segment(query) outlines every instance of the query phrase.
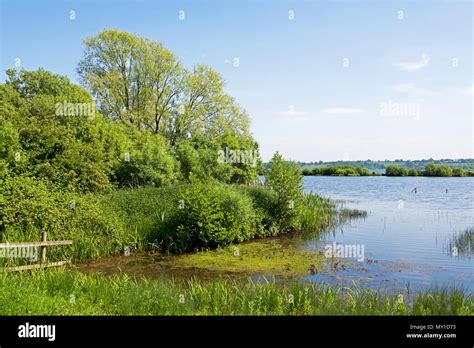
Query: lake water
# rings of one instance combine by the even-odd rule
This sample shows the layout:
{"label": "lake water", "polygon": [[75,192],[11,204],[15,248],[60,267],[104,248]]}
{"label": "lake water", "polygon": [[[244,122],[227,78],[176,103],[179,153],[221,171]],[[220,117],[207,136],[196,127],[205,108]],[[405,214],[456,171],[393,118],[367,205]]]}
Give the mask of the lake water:
{"label": "lake water", "polygon": [[474,178],[384,177],[304,177],[304,187],[306,191],[311,191],[333,199],[342,201],[341,205],[347,208],[354,208],[368,211],[368,216],[363,219],[352,220],[332,231],[306,242],[306,248],[323,250],[334,242],[346,245],[364,246],[364,261],[358,261],[353,258],[344,258],[348,263],[344,269],[323,274],[317,274],[305,277],[305,280],[323,281],[350,285],[354,282],[362,287],[392,290],[407,288],[415,289],[454,286],[465,289],[469,293],[474,293],[474,281],[473,277],[474,259],[472,240],[474,231]]}

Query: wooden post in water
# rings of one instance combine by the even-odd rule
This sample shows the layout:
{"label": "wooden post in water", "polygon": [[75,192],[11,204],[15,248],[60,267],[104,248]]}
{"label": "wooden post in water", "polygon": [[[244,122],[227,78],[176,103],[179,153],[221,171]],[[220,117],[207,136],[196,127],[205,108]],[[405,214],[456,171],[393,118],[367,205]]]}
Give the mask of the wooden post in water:
{"label": "wooden post in water", "polygon": [[[46,246],[41,246],[41,266],[46,266]],[[47,233],[48,232],[44,231],[42,233],[42,241],[45,242],[47,241]]]}

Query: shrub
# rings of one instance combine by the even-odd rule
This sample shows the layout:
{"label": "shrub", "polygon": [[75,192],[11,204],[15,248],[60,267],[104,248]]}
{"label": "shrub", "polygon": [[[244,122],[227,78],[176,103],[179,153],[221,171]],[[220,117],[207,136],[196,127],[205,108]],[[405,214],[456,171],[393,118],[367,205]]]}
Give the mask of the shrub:
{"label": "shrub", "polygon": [[438,165],[431,163],[430,163],[426,165],[424,173],[425,176],[439,176],[444,177],[453,175],[453,170],[447,165]]}
{"label": "shrub", "polygon": [[195,182],[184,189],[181,208],[177,210],[175,223],[177,234],[173,247],[174,251],[187,251],[206,248],[215,248],[235,242],[240,242],[251,239],[261,228],[259,219],[253,208],[251,199],[232,186],[228,186],[212,183]]}
{"label": "shrub", "polygon": [[42,231],[48,232],[48,240],[72,239],[74,243],[72,247],[53,248],[51,252],[47,251],[49,257],[59,256],[80,259],[93,258],[118,252],[126,246],[131,245],[135,242],[135,237],[123,228],[123,223],[118,215],[108,207],[102,196],[89,194],[80,196],[60,190],[57,186],[46,180],[25,176],[7,177],[0,186],[0,238],[1,242],[32,241],[40,241]]}
{"label": "shrub", "polygon": [[269,164],[270,168],[267,172],[266,178],[269,185],[276,192],[277,200],[275,210],[273,216],[281,233],[285,233],[298,228],[298,216],[302,201],[303,194],[302,179],[299,165],[295,162],[285,161],[279,153],[277,152],[273,157]]}
{"label": "shrub", "polygon": [[311,170],[306,168],[302,170],[303,175],[313,175],[334,176],[369,176],[370,174],[369,169],[357,166],[345,165],[337,166],[331,165],[333,166],[316,167]]}
{"label": "shrub", "polygon": [[263,186],[245,186],[243,185],[238,188],[251,198],[255,212],[259,216],[262,227],[261,236],[273,236],[279,234],[278,224],[275,218],[275,213],[277,210],[277,202],[278,198],[275,191]]}
{"label": "shrub", "polygon": [[129,138],[132,140],[128,151],[126,152],[115,170],[115,180],[122,186],[132,187],[151,186],[159,186],[168,185],[176,181],[177,177],[175,169],[175,161],[171,154],[171,150],[166,146],[165,141],[161,136],[145,134],[133,129],[129,129]]}
{"label": "shrub", "polygon": [[465,176],[465,172],[462,167],[458,167],[453,169],[453,176],[460,177]]}
{"label": "shrub", "polygon": [[409,172],[408,171],[405,167],[402,167],[394,165],[389,165],[386,167],[385,174],[387,176],[408,176]]}

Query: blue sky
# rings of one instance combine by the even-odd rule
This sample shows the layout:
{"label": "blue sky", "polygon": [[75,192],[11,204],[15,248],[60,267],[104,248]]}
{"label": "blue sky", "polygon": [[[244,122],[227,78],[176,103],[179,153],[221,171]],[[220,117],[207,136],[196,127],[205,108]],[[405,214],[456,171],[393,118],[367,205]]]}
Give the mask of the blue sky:
{"label": "blue sky", "polygon": [[[261,155],[265,161],[277,150],[292,159],[304,161],[326,160],[452,158],[473,158],[473,23],[473,3],[469,1],[259,1],[46,1],[0,0],[1,4],[1,80],[5,78],[4,70],[15,66],[18,57],[22,68],[35,69],[41,67],[78,81],[75,69],[83,51],[82,40],[106,28],[116,28],[158,41],[174,52],[186,67],[202,62],[216,69],[226,79],[226,88],[249,113],[252,124],[251,129],[261,146]],[[184,20],[180,19],[180,11],[184,11]],[[74,10],[75,20],[69,19]]]}

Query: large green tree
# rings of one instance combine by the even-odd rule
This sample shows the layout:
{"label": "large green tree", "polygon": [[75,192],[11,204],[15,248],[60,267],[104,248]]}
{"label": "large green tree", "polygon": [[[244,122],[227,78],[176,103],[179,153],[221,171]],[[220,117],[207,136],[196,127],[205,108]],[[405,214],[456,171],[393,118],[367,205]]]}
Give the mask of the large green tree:
{"label": "large green tree", "polygon": [[[174,55],[157,42],[145,39],[132,34],[116,30],[105,30],[85,40],[85,53],[78,66],[78,72],[85,87],[89,89],[96,100],[102,114],[107,117],[133,126],[140,131],[164,137],[169,145],[175,149],[176,155],[182,163],[182,177],[187,178],[190,172],[197,172],[216,177],[226,182],[248,182],[256,179],[257,173],[256,165],[241,162],[217,163],[218,152],[227,148],[258,152],[258,146],[251,136],[248,114],[224,91],[225,84],[223,78],[215,71],[206,65],[197,65],[190,71],[182,67]],[[206,170],[203,165],[212,168],[217,170]]]}
{"label": "large green tree", "polygon": [[[94,110],[94,102],[90,94],[82,88],[72,83],[65,77],[40,69],[36,71],[14,70],[7,71],[8,81],[4,84],[0,84],[0,172],[4,175],[27,175],[35,177],[41,177],[54,182],[67,189],[78,191],[97,191],[111,188],[114,184],[130,186],[160,185],[172,182],[176,179],[176,162],[165,139],[158,135],[152,137],[130,125],[109,120]],[[87,110],[93,113],[81,114],[76,111]]]}

